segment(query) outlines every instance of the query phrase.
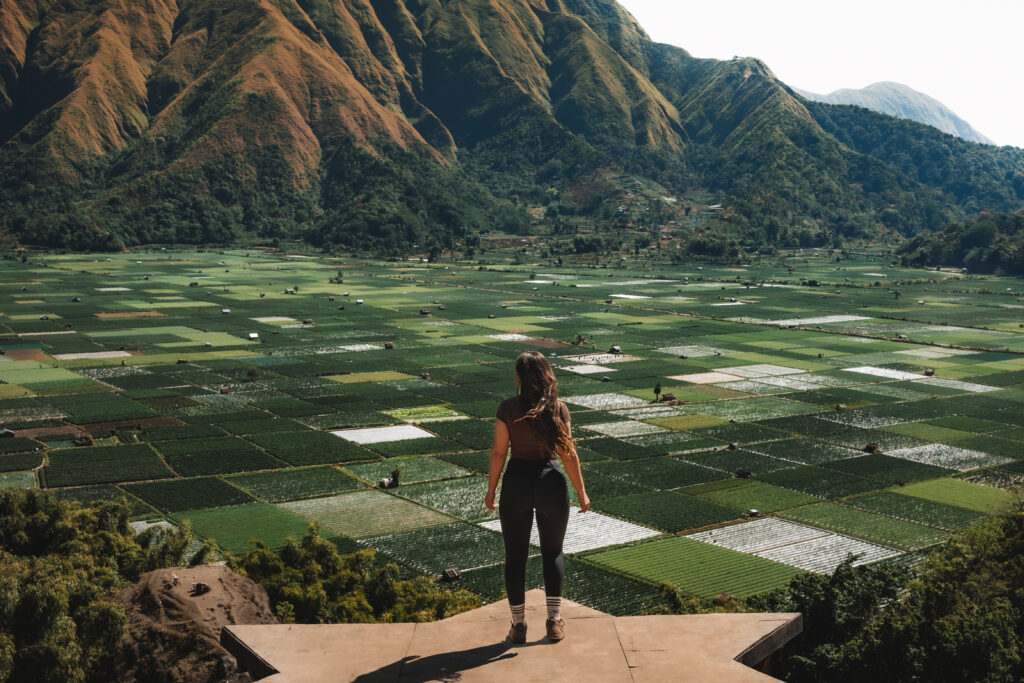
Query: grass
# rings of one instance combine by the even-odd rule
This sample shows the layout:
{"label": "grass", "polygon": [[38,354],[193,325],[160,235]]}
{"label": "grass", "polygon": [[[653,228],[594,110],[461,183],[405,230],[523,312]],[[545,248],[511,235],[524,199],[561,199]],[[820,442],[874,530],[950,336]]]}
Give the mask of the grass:
{"label": "grass", "polygon": [[1011,492],[951,478],[945,478],[913,484],[895,489],[894,493],[962,508],[988,514],[996,514],[1007,511],[1016,499]]}
{"label": "grass", "polygon": [[282,548],[287,538],[299,539],[307,533],[309,525],[307,520],[280,507],[268,504],[255,503],[233,507],[186,511],[173,515],[176,522],[189,521],[194,531],[202,537],[215,540],[221,548],[236,554],[241,554],[253,548],[251,540],[259,540],[275,551]]}
{"label": "grass", "polygon": [[731,508],[743,510],[755,509],[763,513],[769,513],[820,501],[818,497],[750,479],[730,479],[708,484],[688,487],[681,492]]}
{"label": "grass", "polygon": [[750,555],[687,538],[673,538],[602,552],[587,557],[594,563],[650,581],[666,581],[675,585],[685,593],[704,598],[711,598],[723,593],[742,598],[748,597],[787,585],[791,579],[802,573],[799,569]]}

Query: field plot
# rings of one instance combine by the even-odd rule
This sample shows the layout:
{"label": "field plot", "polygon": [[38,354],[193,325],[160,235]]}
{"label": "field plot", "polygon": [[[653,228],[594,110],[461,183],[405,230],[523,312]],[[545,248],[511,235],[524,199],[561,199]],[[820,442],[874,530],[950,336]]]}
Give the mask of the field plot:
{"label": "field plot", "polygon": [[652,489],[667,490],[725,478],[725,474],[708,468],[666,457],[656,457],[625,461],[612,461],[593,464],[588,466],[588,471],[592,470],[603,474],[628,480]]}
{"label": "field plot", "polygon": [[[657,531],[612,518],[592,511],[584,514],[579,514],[579,508],[573,506],[570,510],[569,520],[562,549],[566,553],[580,553],[605,547],[638,541],[660,535]],[[480,523],[480,526],[500,533],[501,529],[500,519]],[[535,522],[531,530],[530,544],[540,547],[538,527]]]}
{"label": "field plot", "polygon": [[877,482],[858,476],[814,466],[804,466],[795,468],[778,470],[759,475],[758,478],[778,486],[788,488],[826,499],[833,499],[870,491],[881,488]]}
{"label": "field plot", "polygon": [[375,485],[383,478],[390,477],[392,470],[397,466],[400,470],[400,481],[403,485],[468,476],[466,470],[439,459],[431,457],[414,457],[412,458],[398,458],[370,463],[345,466],[344,470]]}
{"label": "field plot", "polygon": [[[568,404],[594,512],[571,517],[570,546],[568,597],[621,614],[650,607],[667,572],[651,562],[631,577],[588,560],[610,544],[641,543],[624,554],[665,546],[688,558],[711,552],[719,563],[673,567],[671,573],[706,596],[776,586],[799,570],[689,539],[645,540],[644,535],[705,529],[740,519],[746,509],[805,518],[826,535],[773,550],[823,555],[828,561],[812,566],[799,556],[779,558],[820,572],[856,546],[870,557],[920,545],[1000,509],[1024,474],[1024,358],[1024,335],[1017,310],[1005,308],[1011,280],[888,267],[882,254],[850,253],[838,266],[807,253],[782,253],[746,267],[665,265],[672,278],[651,278],[651,254],[620,263],[614,275],[567,258],[556,273],[534,273],[538,266],[515,263],[513,251],[482,249],[481,257],[444,269],[444,264],[285,256],[264,250],[160,251],[97,255],[33,253],[32,263],[0,262],[0,284],[9,304],[0,311],[0,422],[17,435],[0,443],[0,485],[48,486],[63,498],[128,499],[134,518],[162,524],[185,515],[238,551],[266,525],[271,544],[317,520],[350,552],[357,537],[389,538],[445,525],[437,540],[470,551],[469,539],[497,536],[469,522],[494,520],[482,502],[494,419],[499,402],[515,392],[511,365],[521,350],[541,348],[551,358]],[[465,584],[494,600],[502,591],[500,553],[466,574]],[[367,489],[397,466],[403,470],[398,490]],[[894,302],[890,288],[872,286],[885,275],[900,284],[906,302]],[[789,265],[824,285],[817,289],[794,284]],[[433,549],[412,546],[409,534],[399,560]],[[655,384],[678,401],[655,401]],[[325,281],[344,265],[344,284]],[[840,309],[849,294],[860,315]],[[764,574],[742,577],[752,561]],[[879,444],[883,454],[867,454],[868,442]]]}
{"label": "field plot", "polygon": [[815,502],[819,502],[820,498],[804,493],[776,486],[752,479],[728,479],[722,481],[688,487],[680,492],[701,498],[728,507],[741,510],[755,509],[762,513],[769,513]]}
{"label": "field plot", "polygon": [[800,569],[752,555],[700,542],[690,538],[682,537],[648,542],[637,546],[615,549],[587,556],[589,561],[653,582],[669,581],[688,594],[708,598],[724,593],[743,598],[787,585],[791,579],[801,573]]}
{"label": "field plot", "polygon": [[457,567],[464,570],[495,564],[504,560],[504,545],[500,533],[471,524],[455,523],[400,533],[365,538],[361,541],[429,574],[439,574],[449,567]]}
{"label": "field plot", "polygon": [[1013,494],[1008,491],[952,478],[944,478],[914,484],[895,489],[894,493],[949,505],[988,514],[994,514],[1007,510],[1014,500]]}
{"label": "field plot", "polygon": [[829,535],[829,532],[809,526],[798,524],[780,518],[770,517],[752,521],[739,523],[689,535],[687,537],[696,540],[745,553],[756,553],[822,538]]}
{"label": "field plot", "polygon": [[886,485],[931,479],[948,474],[952,471],[946,468],[885,454],[868,454],[862,456],[824,463],[822,467],[852,474],[874,480]]}
{"label": "field plot", "polygon": [[341,535],[357,538],[429,527],[452,522],[451,517],[376,490],[370,490],[312,499],[282,503],[280,506]]}
{"label": "field plot", "polygon": [[706,526],[736,519],[741,516],[741,511],[682,494],[671,492],[653,491],[628,495],[602,500],[595,500],[593,506],[600,511],[641,524],[672,533]]}
{"label": "field plot", "polygon": [[1001,464],[1012,461],[1012,457],[989,454],[942,444],[933,445],[923,446],[893,450],[888,452],[890,456],[938,467],[962,471],[967,471],[984,467]]}
{"label": "field plot", "polygon": [[901,551],[839,534],[830,534],[823,537],[804,542],[763,551],[757,554],[762,558],[791,565],[807,571],[818,573],[830,573],[850,556],[855,556],[854,566],[865,564],[899,556]]}
{"label": "field plot", "polygon": [[487,480],[481,477],[470,476],[454,479],[402,486],[395,490],[396,494],[452,516],[469,521],[494,518],[497,514],[483,506],[487,487]]}
{"label": "field plot", "polygon": [[748,446],[747,449],[761,454],[794,462],[815,465],[860,456],[864,452],[814,439],[788,439],[765,443],[759,443]]}
{"label": "field plot", "polygon": [[5,472],[0,475],[0,489],[7,488],[35,488],[37,485],[36,478],[33,472]]}
{"label": "field plot", "polygon": [[377,458],[376,454],[353,443],[323,432],[310,431],[308,432],[280,432],[251,435],[247,440],[251,441],[288,464],[297,466],[306,465],[350,462]]}
{"label": "field plot", "polygon": [[125,485],[124,489],[167,513],[173,513],[194,509],[222,507],[254,503],[252,496],[218,479],[211,477],[196,477],[198,478],[168,480]]}
{"label": "field plot", "polygon": [[785,511],[781,514],[787,518],[867,540],[906,550],[915,550],[927,547],[943,541],[949,536],[948,532],[932,527],[904,520],[833,503],[821,503]]}
{"label": "field plot", "polygon": [[614,393],[599,393],[595,394],[563,397],[564,402],[571,405],[576,405],[597,410],[611,410],[615,409],[641,407],[649,405],[649,401],[624,394]]}
{"label": "field plot", "polygon": [[81,487],[52,489],[54,494],[58,499],[76,501],[83,504],[87,504],[97,501],[125,501],[128,505],[132,519],[151,518],[159,513],[156,510],[136,497],[127,493],[122,489],[112,485],[90,485]]}
{"label": "field plot", "polygon": [[119,482],[166,478],[174,475],[150,447],[145,445],[129,445],[125,446],[103,446],[59,450],[48,453],[48,463],[44,470],[45,481],[48,487]]}
{"label": "field plot", "polygon": [[254,539],[264,542],[269,547],[276,550],[283,547],[287,538],[301,539],[308,532],[309,522],[301,517],[274,505],[258,503],[233,507],[181,512],[173,516],[176,521],[191,521],[193,530],[202,537],[214,539],[221,548],[236,554],[241,554],[252,548],[250,541]]}
{"label": "field plot", "polygon": [[278,468],[282,466],[281,461],[241,439],[232,437],[222,438],[190,439],[162,442],[156,445],[174,471],[184,476],[220,474]]}
{"label": "field plot", "polygon": [[888,492],[883,492],[846,500],[843,504],[897,518],[911,521],[952,531],[966,528],[976,521],[985,517],[982,513],[915,497]]}
{"label": "field plot", "polygon": [[355,490],[365,487],[360,481],[330,466],[316,466],[307,468],[250,473],[225,477],[225,481],[248,492],[259,499],[268,502],[282,502]]}
{"label": "field plot", "polygon": [[384,443],[434,437],[431,433],[413,425],[393,425],[395,426],[332,431],[332,434],[343,439],[360,444],[371,444]]}

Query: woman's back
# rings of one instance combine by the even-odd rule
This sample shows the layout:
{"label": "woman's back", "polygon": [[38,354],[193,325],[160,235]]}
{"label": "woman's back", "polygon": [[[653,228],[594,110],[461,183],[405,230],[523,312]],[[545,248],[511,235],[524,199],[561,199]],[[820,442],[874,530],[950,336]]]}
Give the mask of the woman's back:
{"label": "woman's back", "polygon": [[[520,397],[514,396],[502,401],[495,417],[505,423],[508,429],[512,458],[533,459],[545,459],[557,457],[530,423],[543,417],[522,419],[526,411],[520,403]],[[569,411],[566,405],[559,400],[556,408],[560,413],[563,423],[568,424],[570,419]]]}

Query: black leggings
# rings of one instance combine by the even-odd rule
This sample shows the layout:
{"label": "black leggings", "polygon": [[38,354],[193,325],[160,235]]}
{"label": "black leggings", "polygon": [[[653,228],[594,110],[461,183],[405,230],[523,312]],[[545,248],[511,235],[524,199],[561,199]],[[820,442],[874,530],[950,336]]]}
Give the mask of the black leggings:
{"label": "black leggings", "polygon": [[506,592],[511,605],[523,604],[525,600],[526,568],[535,509],[539,534],[546,596],[561,596],[564,576],[564,563],[562,547],[569,516],[569,497],[565,476],[554,464],[554,460],[510,458],[503,477],[499,506],[500,519],[506,553],[505,574]]}

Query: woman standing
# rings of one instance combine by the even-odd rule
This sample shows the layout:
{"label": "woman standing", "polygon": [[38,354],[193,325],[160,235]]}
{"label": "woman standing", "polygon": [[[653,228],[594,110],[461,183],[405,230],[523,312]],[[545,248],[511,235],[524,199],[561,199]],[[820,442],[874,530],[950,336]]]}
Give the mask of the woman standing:
{"label": "woman standing", "polygon": [[[518,355],[515,365],[515,377],[518,388],[517,395],[501,402],[496,417],[494,442],[491,452],[488,490],[484,504],[491,510],[498,509],[506,552],[505,581],[512,617],[509,637],[513,643],[524,643],[526,639],[525,608],[525,582],[529,543],[535,511],[540,542],[547,607],[546,629],[548,640],[555,642],[564,638],[564,624],[560,612],[564,567],[562,547],[569,516],[569,498],[565,477],[555,463],[559,457],[577,493],[581,512],[587,512],[590,503],[585,491],[579,462],[571,432],[569,410],[557,397],[557,382],[548,360],[538,351],[529,351]],[[502,481],[500,506],[495,506],[495,493],[510,444],[511,456]]]}

